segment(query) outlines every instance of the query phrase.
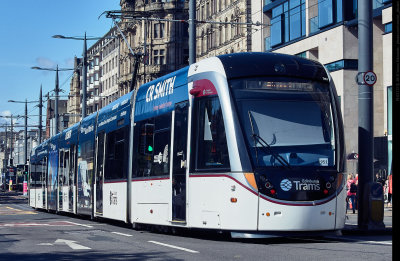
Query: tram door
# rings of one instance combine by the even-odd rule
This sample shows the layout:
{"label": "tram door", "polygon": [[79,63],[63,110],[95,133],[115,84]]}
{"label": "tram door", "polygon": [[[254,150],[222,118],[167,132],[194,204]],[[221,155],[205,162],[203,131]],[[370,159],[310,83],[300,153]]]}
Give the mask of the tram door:
{"label": "tram door", "polygon": [[70,186],[69,182],[70,182],[69,176],[70,170],[70,152],[69,150],[65,150],[64,153],[64,161],[63,180],[63,191],[62,195],[63,199],[63,209],[67,211],[69,211],[69,204],[70,206],[69,199],[69,192]]}
{"label": "tram door", "polygon": [[42,204],[43,208],[47,209],[47,187],[48,183],[47,168],[47,157],[44,157],[42,161],[41,175],[42,193]]}
{"label": "tram door", "polygon": [[69,158],[70,165],[68,169],[68,177],[69,181],[68,182],[69,186],[68,193],[68,204],[69,202],[68,211],[74,213],[76,213],[74,205],[75,206],[74,202],[76,198],[75,182],[76,178],[75,179],[76,167],[76,146],[71,144]]}
{"label": "tram door", "polygon": [[96,215],[102,215],[103,213],[103,187],[104,165],[105,143],[105,132],[103,131],[98,134],[97,141],[97,151],[96,166],[95,187],[96,185],[95,192],[95,204],[96,210],[95,208]]}
{"label": "tram door", "polygon": [[173,143],[174,149],[173,155],[172,184],[172,221],[186,221],[186,180],[187,144],[188,122],[188,102],[184,102],[176,104],[175,108],[174,131],[174,139]]}
{"label": "tram door", "polygon": [[59,159],[58,164],[59,162],[58,171],[58,195],[58,209],[56,210],[63,210],[63,197],[64,175],[64,167],[65,169],[64,162],[64,150],[60,150],[59,153]]}

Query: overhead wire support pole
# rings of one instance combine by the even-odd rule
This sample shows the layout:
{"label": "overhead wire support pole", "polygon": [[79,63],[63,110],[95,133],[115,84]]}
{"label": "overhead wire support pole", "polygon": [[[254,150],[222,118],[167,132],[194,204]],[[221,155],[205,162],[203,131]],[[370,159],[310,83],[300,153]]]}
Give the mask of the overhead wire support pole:
{"label": "overhead wire support pole", "polygon": [[42,110],[43,106],[42,101],[42,84],[40,88],[39,103],[39,127],[38,125],[39,130],[39,134],[38,138],[39,140],[39,144],[41,144],[42,140]]}
{"label": "overhead wire support pole", "polygon": [[196,0],[189,0],[189,65],[190,65],[196,62]]}
{"label": "overhead wire support pole", "polygon": [[[144,46],[144,50],[143,54],[139,53],[135,53],[132,49],[130,45],[115,19],[115,17],[112,17],[113,22],[124,40],[134,58],[135,58],[135,62],[132,74],[132,78],[131,82],[130,91],[134,91],[131,97],[131,107],[132,105],[131,114],[131,122],[129,134],[130,139],[129,146],[129,154],[132,155],[133,153],[133,140],[134,130],[133,126],[134,122],[134,118],[135,104],[138,88],[134,88],[135,86],[136,78],[140,60],[142,56],[146,53],[146,43]],[[132,223],[131,216],[131,207],[130,200],[127,200],[126,206],[127,208],[127,221]],[[133,168],[132,161],[129,161],[128,168],[128,178],[127,176],[128,181],[132,181],[132,170]],[[132,194],[132,186],[131,182],[127,182],[127,191],[128,199],[130,199]]]}
{"label": "overhead wire support pole", "polygon": [[28,125],[27,121],[28,117],[27,104],[27,99],[25,99],[25,117],[24,121],[25,125],[24,132],[24,162],[25,166],[27,163],[28,153],[27,147],[27,143],[28,129],[27,131]]}
{"label": "overhead wire support pole", "polygon": [[82,119],[86,117],[86,110],[87,92],[87,52],[86,33],[85,31],[84,40],[83,52],[82,71],[82,114]]}

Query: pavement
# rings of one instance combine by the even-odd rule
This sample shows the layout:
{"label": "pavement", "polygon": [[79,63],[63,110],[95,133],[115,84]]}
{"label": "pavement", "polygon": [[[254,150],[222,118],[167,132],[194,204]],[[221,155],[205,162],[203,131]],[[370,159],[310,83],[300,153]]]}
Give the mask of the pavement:
{"label": "pavement", "polygon": [[375,223],[372,221],[368,224],[367,228],[360,228],[358,225],[358,214],[357,209],[355,214],[353,214],[352,210],[348,210],[347,212],[345,226],[341,233],[346,234],[361,234],[366,235],[370,234],[372,235],[383,234],[388,235],[392,234],[392,220],[393,222],[392,215],[393,215],[392,206],[388,207],[385,203],[383,221],[382,223]]}
{"label": "pavement", "polygon": [[[383,222],[378,224],[371,221],[367,229],[359,228],[358,223],[358,215],[357,211],[353,214],[352,210],[348,210],[346,216],[345,226],[342,232],[345,235],[353,234],[354,235],[392,235],[392,216],[393,214],[391,205],[389,208],[385,203]],[[15,203],[21,203],[21,200],[27,200],[29,196],[24,196],[22,192],[18,191],[5,191],[0,188],[0,204]]]}

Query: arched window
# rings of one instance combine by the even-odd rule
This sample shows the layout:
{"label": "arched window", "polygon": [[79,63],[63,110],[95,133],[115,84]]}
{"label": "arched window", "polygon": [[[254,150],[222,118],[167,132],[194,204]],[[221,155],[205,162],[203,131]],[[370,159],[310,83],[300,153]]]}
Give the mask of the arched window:
{"label": "arched window", "polygon": [[225,37],[225,42],[229,41],[230,37],[229,39],[229,31],[228,18],[225,18],[225,24],[226,22],[225,27],[225,35],[224,39]]}
{"label": "arched window", "polygon": [[238,25],[234,24],[236,21],[232,13],[231,18],[231,23],[232,21],[231,28],[231,38],[233,39],[235,36],[235,30],[237,26]]}
{"label": "arched window", "polygon": [[[241,32],[241,27],[242,26],[238,25],[236,27],[236,35],[240,36]],[[240,17],[237,17],[236,20],[237,23],[241,22],[240,19]]]}
{"label": "arched window", "polygon": [[204,48],[205,50],[203,42],[204,36],[204,31],[201,32],[200,45],[200,53],[204,53]]}
{"label": "arched window", "polygon": [[223,27],[221,24],[219,27],[219,40],[218,45],[221,45],[223,42]]}

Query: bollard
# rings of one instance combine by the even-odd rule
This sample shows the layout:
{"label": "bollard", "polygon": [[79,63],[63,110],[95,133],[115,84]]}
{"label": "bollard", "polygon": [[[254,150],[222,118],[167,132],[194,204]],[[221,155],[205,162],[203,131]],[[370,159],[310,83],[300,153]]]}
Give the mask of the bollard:
{"label": "bollard", "polygon": [[378,224],[383,223],[384,213],[384,199],[383,188],[381,184],[376,182],[371,184],[369,196],[370,196],[370,216],[372,221]]}

